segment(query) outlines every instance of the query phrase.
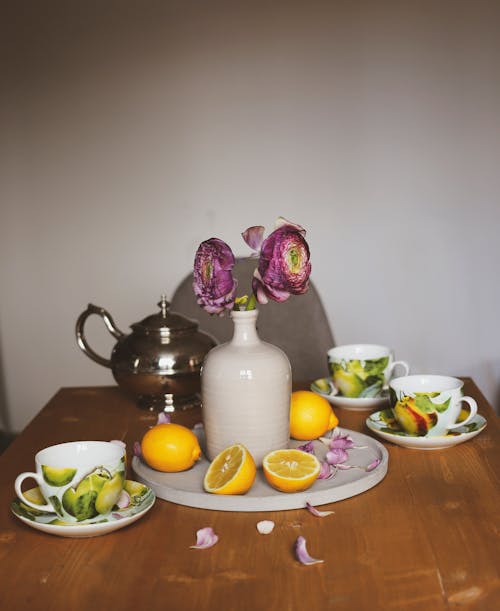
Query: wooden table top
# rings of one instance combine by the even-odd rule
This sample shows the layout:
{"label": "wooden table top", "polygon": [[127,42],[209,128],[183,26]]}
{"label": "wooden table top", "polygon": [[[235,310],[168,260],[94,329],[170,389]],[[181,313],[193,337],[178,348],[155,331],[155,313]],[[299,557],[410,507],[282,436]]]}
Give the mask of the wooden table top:
{"label": "wooden table top", "polygon": [[[321,507],[335,512],[326,518],[316,518],[305,509],[265,513],[238,513],[211,511],[181,506],[159,499],[142,519],[114,533],[88,539],[71,539],[49,535],[30,528],[11,514],[9,507],[14,495],[13,483],[17,473],[34,468],[34,454],[43,447],[69,440],[123,438],[129,449],[156,420],[156,415],[141,411],[115,387],[63,388],[57,393],[0,458],[0,600],[5,611],[23,610],[156,609],[277,610],[373,609],[436,610],[456,608],[488,610],[500,609],[500,421],[472,380],[466,379],[465,391],[477,399],[480,413],[487,418],[488,427],[471,441],[444,450],[418,451],[385,444],[389,452],[389,470],[384,480],[363,494]],[[351,412],[336,408],[342,427],[371,434],[365,426],[366,412]],[[208,550],[193,550],[197,529],[211,525],[220,538],[217,544]],[[310,554],[325,563],[308,566],[300,565],[292,550],[298,535],[305,536]],[[267,518],[277,523],[272,535],[258,535],[256,522]],[[198,412],[175,415],[174,420],[190,426],[201,420]]]}

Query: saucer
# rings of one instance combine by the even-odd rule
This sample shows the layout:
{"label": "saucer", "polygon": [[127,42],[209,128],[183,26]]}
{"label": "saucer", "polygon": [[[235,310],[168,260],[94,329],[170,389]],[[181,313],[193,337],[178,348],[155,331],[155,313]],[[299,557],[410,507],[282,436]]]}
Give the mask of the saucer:
{"label": "saucer", "polygon": [[[115,510],[106,518],[97,517],[77,523],[73,522],[65,522],[58,518],[56,514],[43,511],[38,511],[28,506],[16,497],[11,503],[11,509],[15,516],[28,525],[38,530],[54,535],[75,538],[81,538],[99,536],[125,527],[141,518],[153,505],[156,498],[154,493],[148,486],[128,479],[125,485],[131,497],[131,504],[127,508]],[[24,493],[36,498],[28,499],[37,504],[36,496],[41,501],[41,495],[38,488],[34,488]]]}
{"label": "saucer", "polygon": [[473,418],[471,422],[451,432],[444,436],[428,437],[420,436],[414,436],[406,433],[401,430],[396,422],[391,417],[390,410],[382,410],[370,415],[366,420],[366,424],[369,429],[380,437],[390,442],[403,447],[414,449],[430,450],[443,449],[462,443],[471,439],[480,433],[487,425],[486,419],[478,414]]}
{"label": "saucer", "polygon": [[361,397],[351,398],[342,396],[332,391],[328,392],[327,388],[333,388],[328,378],[321,378],[313,382],[310,387],[311,391],[325,398],[334,406],[353,411],[364,411],[368,410],[381,409],[389,404],[389,396],[387,391],[383,391],[381,395],[377,397]]}

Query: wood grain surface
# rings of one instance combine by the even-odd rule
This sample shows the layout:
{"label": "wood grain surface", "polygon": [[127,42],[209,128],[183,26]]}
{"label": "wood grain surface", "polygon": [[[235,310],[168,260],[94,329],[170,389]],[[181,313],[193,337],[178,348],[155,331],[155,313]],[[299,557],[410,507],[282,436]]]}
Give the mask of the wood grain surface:
{"label": "wood grain surface", "polygon": [[[34,454],[43,447],[60,442],[85,439],[124,439],[131,455],[132,446],[156,420],[156,415],[141,411],[115,387],[64,388],[59,391],[0,458],[0,601],[2,610],[157,610],[260,610],[273,611],[304,610],[382,610],[500,609],[500,421],[474,383],[467,378],[465,391],[477,399],[480,413],[487,418],[488,427],[473,440],[444,450],[421,451],[385,444],[390,454],[388,475],[379,485],[361,495],[322,507],[335,513],[325,518],[317,518],[304,509],[266,513],[238,513],[211,511],[180,506],[158,499],[150,512],[131,526],[104,536],[87,539],[68,539],[41,533],[20,522],[10,513],[14,479],[19,472],[34,469]],[[364,423],[368,413],[337,410],[341,426],[371,435]],[[298,535],[306,537],[309,553],[325,563],[304,567],[295,558],[293,548]],[[220,538],[212,549],[193,550],[197,529],[210,525]],[[256,522],[269,518],[277,523],[273,533],[264,537],[256,531]],[[174,415],[174,420],[190,426],[201,420],[199,411]]]}

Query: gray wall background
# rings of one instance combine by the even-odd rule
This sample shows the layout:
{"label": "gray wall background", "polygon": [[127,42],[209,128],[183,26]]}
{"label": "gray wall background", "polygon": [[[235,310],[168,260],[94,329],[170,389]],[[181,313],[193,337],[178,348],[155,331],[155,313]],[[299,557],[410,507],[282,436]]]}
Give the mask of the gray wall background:
{"label": "gray wall background", "polygon": [[[499,245],[500,143],[500,14],[498,2],[422,1],[335,2],[147,1],[19,2],[4,8],[2,21],[0,283],[0,403],[4,425],[19,431],[61,386],[112,384],[110,372],[87,359],[76,346],[73,323],[89,301],[109,309],[121,329],[155,311],[161,292],[171,293],[191,267],[198,242],[215,235],[227,241],[239,256],[248,253],[239,233],[249,225],[262,224],[270,229],[279,214],[306,226],[312,254],[313,278],[320,291],[338,343],[371,342],[388,344],[417,371],[472,376],[497,410],[500,403]],[[98,350],[108,355],[114,342],[97,321],[89,321],[89,338]]]}

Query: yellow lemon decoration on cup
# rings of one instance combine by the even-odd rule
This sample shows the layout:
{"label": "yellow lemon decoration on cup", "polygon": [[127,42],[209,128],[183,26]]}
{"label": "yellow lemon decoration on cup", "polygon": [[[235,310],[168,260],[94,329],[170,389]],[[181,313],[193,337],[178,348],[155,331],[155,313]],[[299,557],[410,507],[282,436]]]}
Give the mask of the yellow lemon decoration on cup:
{"label": "yellow lemon decoration on cup", "polygon": [[146,432],[141,443],[141,450],[144,461],[152,468],[163,472],[175,472],[187,470],[194,465],[201,455],[201,449],[197,438],[193,431],[186,427],[175,423],[162,423],[154,426]]}
{"label": "yellow lemon decoration on cup", "polygon": [[290,436],[295,439],[300,440],[310,440],[315,439],[323,435],[329,430],[337,426],[339,422],[329,403],[325,398],[310,391],[300,390],[292,393],[290,407]]}
{"label": "yellow lemon decoration on cup", "polygon": [[266,478],[270,485],[281,492],[296,492],[308,489],[316,480],[320,472],[321,465],[318,459],[315,455],[296,449],[280,449],[271,452],[264,457],[263,462],[263,471]]}
{"label": "yellow lemon decoration on cup", "polygon": [[254,482],[256,475],[256,467],[255,462],[252,456],[243,444],[235,444],[225,449],[217,455],[211,463],[205,475],[203,484],[206,492],[224,495],[244,494],[250,489]]}

